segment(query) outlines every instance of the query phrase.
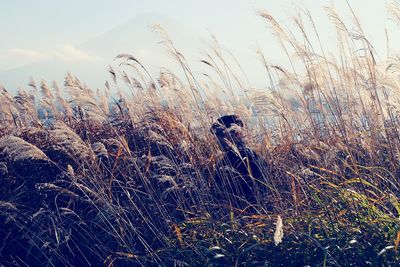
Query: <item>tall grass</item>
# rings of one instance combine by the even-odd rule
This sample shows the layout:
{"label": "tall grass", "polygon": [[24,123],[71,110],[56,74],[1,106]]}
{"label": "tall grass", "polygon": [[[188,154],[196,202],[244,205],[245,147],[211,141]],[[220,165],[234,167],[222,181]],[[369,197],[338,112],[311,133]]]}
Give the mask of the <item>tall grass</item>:
{"label": "tall grass", "polygon": [[[164,69],[157,78],[151,76],[142,62],[133,55],[121,54],[116,59],[118,66],[109,66],[110,79],[103,90],[93,91],[71,74],[66,75],[63,89],[56,83],[30,81],[28,90],[21,90],[13,96],[3,87],[0,97],[0,196],[0,264],[8,266],[38,265],[51,266],[131,266],[166,265],[301,266],[305,265],[370,266],[397,264],[399,258],[397,251],[400,240],[399,218],[399,107],[398,58],[377,63],[372,44],[367,40],[355,14],[351,27],[344,22],[334,9],[326,8],[338,37],[338,54],[331,57],[325,49],[310,12],[304,11],[293,18],[295,27],[287,28],[264,10],[259,14],[273,32],[292,63],[290,67],[270,65],[267,54],[258,53],[271,85],[265,89],[251,89],[239,63],[230,53],[223,50],[215,39],[210,50],[201,61],[210,71],[201,76],[196,75],[186,59],[161,27],[156,27],[167,50],[180,66],[182,73],[177,75]],[[221,114],[235,113],[246,122],[246,142],[268,162],[268,179],[264,181],[270,193],[256,202],[261,204],[253,209],[241,210],[219,199],[214,181],[215,165],[222,152],[208,128]],[[394,2],[390,9],[393,18],[399,17],[399,6]]]}

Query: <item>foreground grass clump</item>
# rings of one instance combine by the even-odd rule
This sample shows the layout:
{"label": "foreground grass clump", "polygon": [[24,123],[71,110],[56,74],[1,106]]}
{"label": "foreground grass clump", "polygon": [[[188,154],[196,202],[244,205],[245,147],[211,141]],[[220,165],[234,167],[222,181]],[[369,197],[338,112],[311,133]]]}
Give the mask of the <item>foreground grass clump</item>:
{"label": "foreground grass clump", "polygon": [[[350,32],[335,11],[328,9],[328,14],[333,19],[339,38],[339,56],[332,58],[326,57],[323,47],[315,49],[311,40],[319,38],[311,16],[307,13],[294,17],[298,29],[288,30],[267,13],[261,13],[273,30],[288,55],[294,53],[303,65],[300,71],[295,69],[299,62],[292,62],[293,71],[268,63],[265,56],[260,53],[271,83],[271,88],[261,90],[251,89],[240,72],[240,66],[215,43],[202,63],[213,71],[202,81],[194,73],[183,55],[160,29],[166,47],[182,68],[184,80],[164,70],[155,81],[140,61],[131,55],[124,54],[117,57],[120,68],[109,67],[112,81],[106,83],[104,91],[93,91],[71,75],[67,75],[62,91],[55,82],[50,87],[44,80],[38,86],[32,79],[29,90],[21,90],[14,96],[2,88],[0,99],[0,265],[11,266],[206,266],[395,266],[399,260],[398,247],[400,242],[399,161],[399,91],[397,60],[376,64],[372,46],[362,34],[362,30],[355,17],[357,33]],[[214,179],[216,164],[222,152],[209,130],[216,117],[231,113],[236,114],[246,122],[246,142],[268,162],[268,179],[264,182],[270,193],[257,199],[258,204],[241,210],[216,194]],[[294,37],[301,34],[301,43]]]}

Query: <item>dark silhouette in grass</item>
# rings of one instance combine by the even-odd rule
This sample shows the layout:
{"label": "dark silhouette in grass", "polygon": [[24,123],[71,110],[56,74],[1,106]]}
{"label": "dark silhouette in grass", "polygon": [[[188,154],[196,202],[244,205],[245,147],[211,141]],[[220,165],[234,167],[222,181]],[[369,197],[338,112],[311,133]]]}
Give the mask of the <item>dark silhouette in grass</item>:
{"label": "dark silhouette in grass", "polygon": [[212,125],[211,132],[217,137],[219,144],[224,152],[224,156],[217,161],[215,179],[215,190],[218,196],[221,200],[226,201],[234,208],[250,210],[254,211],[255,207],[260,205],[262,200],[262,196],[267,193],[266,183],[269,170],[268,165],[265,160],[260,157],[255,151],[247,147],[243,139],[243,121],[235,115],[226,115],[221,117]]}

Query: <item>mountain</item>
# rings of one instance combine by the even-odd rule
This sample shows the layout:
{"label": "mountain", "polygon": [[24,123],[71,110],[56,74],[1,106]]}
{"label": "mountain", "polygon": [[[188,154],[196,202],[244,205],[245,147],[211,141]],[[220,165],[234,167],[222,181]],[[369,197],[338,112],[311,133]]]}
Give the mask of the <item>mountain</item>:
{"label": "mountain", "polygon": [[[89,86],[94,88],[103,86],[106,80],[110,77],[107,71],[108,65],[117,65],[114,59],[118,54],[125,53],[129,53],[133,55],[143,63],[149,70],[155,74],[160,67],[165,67],[173,70],[177,65],[168,54],[160,42],[161,40],[160,36],[151,29],[151,25],[158,24],[166,29],[171,38],[186,54],[193,55],[200,45],[197,46],[199,38],[198,32],[185,26],[181,23],[161,14],[149,13],[136,16],[127,22],[112,29],[74,48],[67,48],[69,52],[65,55],[52,57],[52,58],[6,71],[0,73],[0,84],[3,84],[8,90],[13,91],[19,87],[25,87],[31,76],[37,81],[44,79],[49,81],[54,80],[61,82],[68,71],[77,76]],[[84,60],[78,60],[73,57],[83,57]]]}

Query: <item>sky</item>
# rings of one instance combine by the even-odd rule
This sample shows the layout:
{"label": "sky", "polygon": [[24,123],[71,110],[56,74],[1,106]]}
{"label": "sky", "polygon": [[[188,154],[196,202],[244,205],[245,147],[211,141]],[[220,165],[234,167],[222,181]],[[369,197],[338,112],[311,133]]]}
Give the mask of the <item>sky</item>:
{"label": "sky", "polygon": [[[215,35],[221,44],[243,60],[246,71],[259,75],[261,67],[256,59],[255,51],[258,46],[265,52],[270,60],[277,64],[285,64],[284,56],[275,39],[266,27],[265,23],[256,13],[260,10],[266,10],[289,26],[294,24],[289,20],[301,8],[309,8],[326,45],[329,49],[335,34],[322,7],[334,5],[338,12],[349,19],[349,11],[346,0],[217,0],[190,1],[186,0],[84,0],[55,1],[51,0],[0,0],[2,8],[0,12],[0,32],[3,40],[0,44],[0,83],[13,87],[25,85],[29,78],[21,78],[22,75],[28,76],[30,69],[24,66],[35,66],[35,75],[46,77],[48,80],[51,72],[39,67],[41,62],[47,62],[46,68],[57,65],[57,69],[64,74],[68,71],[74,71],[76,65],[92,62],[86,68],[95,65],[104,72],[104,78],[99,78],[102,84],[107,77],[106,69],[108,64],[113,61],[113,44],[109,44],[109,55],[104,51],[96,53],[95,44],[88,48],[85,44],[137,17],[147,14],[157,24],[157,17],[165,17],[174,22],[167,30],[173,32],[179,28],[188,33],[173,35],[175,41],[182,50],[191,52],[190,59],[194,61],[199,59],[199,51],[206,47],[211,34]],[[359,18],[367,35],[378,53],[379,58],[384,59],[388,53],[385,33],[385,29],[389,31],[391,53],[396,53],[396,47],[400,47],[399,26],[390,19],[386,11],[387,1],[381,0],[348,0]],[[124,52],[141,53],[144,61],[155,66],[161,50],[154,50],[156,39],[141,39],[140,35],[147,36],[151,30],[147,27],[139,27],[135,33],[139,36],[132,36],[132,46],[136,51],[120,51]],[[90,80],[103,74],[98,71],[86,76]],[[54,79],[59,79],[59,74],[54,74]],[[96,87],[100,85],[91,80]],[[14,75],[19,72],[21,76]]]}

